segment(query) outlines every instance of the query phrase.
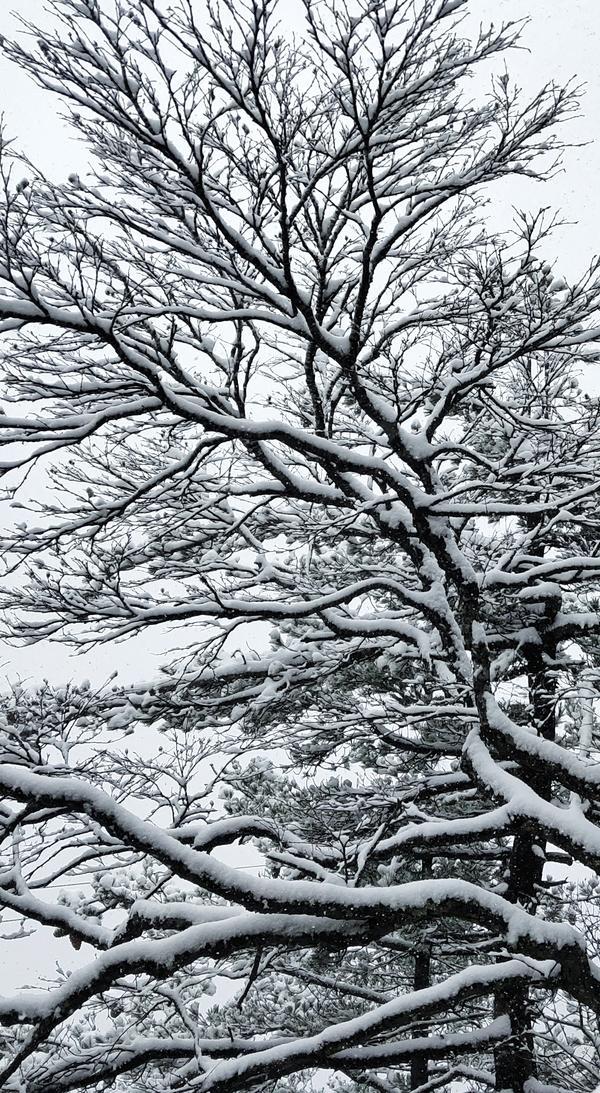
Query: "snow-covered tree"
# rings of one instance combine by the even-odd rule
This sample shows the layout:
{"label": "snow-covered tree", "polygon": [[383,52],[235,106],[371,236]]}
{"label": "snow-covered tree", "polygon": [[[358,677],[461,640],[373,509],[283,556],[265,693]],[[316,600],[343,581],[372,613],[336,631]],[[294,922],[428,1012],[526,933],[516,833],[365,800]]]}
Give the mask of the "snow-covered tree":
{"label": "snow-covered tree", "polygon": [[[29,1093],[87,1088],[293,1091],[328,1082],[331,1089],[433,1090],[461,1080],[474,1090],[592,1090],[598,1045],[594,878],[600,858],[600,781],[592,707],[600,625],[598,527],[600,405],[580,377],[597,357],[598,265],[568,285],[546,260],[552,224],[547,214],[519,215],[503,235],[491,230],[485,203],[510,175],[544,178],[561,156],[556,130],[576,106],[573,93],[550,84],[527,102],[503,73],[477,103],[466,92],[468,75],[491,68],[518,38],[512,24],[467,35],[462,0],[308,3],[297,39],[268,2],[163,5],[161,0],[53,0],[57,26],[34,45],[2,44],[8,55],[65,102],[93,157],[89,174],[51,181],[4,142],[0,278],[3,468],[7,502],[26,511],[3,535],[5,629],[22,641],[114,642],[153,627],[177,628],[179,651],[155,681],[125,690],[41,687],[5,698],[3,734],[1,903],[12,915],[43,924],[80,949],[81,964],[49,989],[0,998],[4,1043],[0,1085]],[[238,868],[221,849],[244,839],[258,842],[263,870]],[[554,886],[571,861],[587,868],[583,889]]]}

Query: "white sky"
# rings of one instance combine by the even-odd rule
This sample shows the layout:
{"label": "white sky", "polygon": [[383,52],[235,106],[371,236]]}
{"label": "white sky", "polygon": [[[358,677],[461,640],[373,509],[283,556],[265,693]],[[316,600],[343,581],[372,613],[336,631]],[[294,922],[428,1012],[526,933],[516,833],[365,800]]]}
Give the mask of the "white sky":
{"label": "white sky", "polygon": [[[552,251],[544,256],[569,278],[577,275],[600,249],[600,137],[597,132],[600,115],[600,2],[591,0],[471,0],[469,20],[471,24],[530,19],[523,35],[523,48],[506,57],[510,75],[530,94],[549,79],[565,82],[573,77],[586,88],[579,117],[568,130],[569,140],[584,145],[566,150],[563,170],[545,186],[523,180],[512,180],[497,190],[499,223],[511,221],[511,206],[533,209],[546,204],[560,211],[570,225],[558,231]],[[27,75],[0,57],[0,110],[4,115],[6,131],[27,154],[54,178],[66,177],[71,171],[86,169],[86,147],[70,137],[67,125],[60,119],[61,102],[37,87]],[[154,674],[165,647],[164,636],[155,630],[143,637],[131,639],[115,648],[102,647],[89,654],[79,654],[75,665],[69,662],[69,655],[54,643],[35,646],[24,651],[0,650],[0,672],[32,679],[45,675],[59,682],[67,673],[101,679],[118,667],[121,680]],[[13,36],[20,16],[42,27],[50,22],[47,0],[0,0],[0,35]],[[302,0],[281,0],[280,11],[284,25],[302,27]],[[469,92],[475,97],[479,91],[479,79]],[[184,636],[179,630],[174,642]],[[502,70],[499,58],[495,70]]]}
{"label": "white sky", "polygon": [[[530,92],[551,78],[563,83],[573,77],[586,86],[580,119],[571,126],[568,136],[575,142],[591,142],[566,152],[563,172],[543,188],[531,183],[518,182],[507,187],[502,199],[508,214],[511,204],[533,209],[547,204],[561,211],[572,224],[557,235],[554,253],[547,255],[570,278],[600,250],[600,136],[597,131],[600,113],[600,2],[591,0],[471,0],[471,18],[484,23],[531,16],[522,40],[528,51],[515,52],[507,58],[509,74]],[[59,120],[60,103],[36,87],[26,75],[0,58],[0,106],[9,136],[16,136],[19,147],[56,179],[85,164],[85,149],[70,140],[66,126]],[[106,647],[72,660],[64,650],[46,643],[20,651],[0,650],[0,674],[19,675],[32,681],[45,675],[58,682],[65,676],[101,678],[118,666],[121,681],[153,675],[163,657],[164,637],[157,631],[112,648]],[[51,973],[57,956],[72,966],[74,955],[68,943],[55,941],[45,949],[34,943],[7,946],[9,961],[3,965],[3,992],[39,975]],[[15,13],[42,26],[48,22],[45,0],[0,0],[0,34],[11,36],[15,27]],[[281,0],[281,15],[286,24],[301,22],[301,0]]]}
{"label": "white sky", "polygon": [[[473,24],[530,18],[523,35],[523,50],[513,52],[507,59],[510,75],[526,90],[533,90],[551,78],[563,83],[573,77],[586,87],[580,117],[569,129],[569,137],[576,142],[592,142],[583,147],[571,149],[565,156],[565,171],[543,188],[530,183],[513,184],[508,200],[529,207],[548,204],[561,210],[574,224],[559,236],[556,253],[567,276],[579,269],[600,247],[600,140],[597,132],[600,112],[600,4],[593,0],[471,0],[469,20]],[[84,148],[69,141],[67,128],[58,120],[59,102],[37,88],[26,75],[0,58],[0,104],[8,131],[28,154],[57,178],[86,162]],[[12,36],[19,15],[41,26],[49,22],[46,0],[0,0],[0,34]],[[302,0],[280,0],[281,19],[286,26],[302,24]]]}

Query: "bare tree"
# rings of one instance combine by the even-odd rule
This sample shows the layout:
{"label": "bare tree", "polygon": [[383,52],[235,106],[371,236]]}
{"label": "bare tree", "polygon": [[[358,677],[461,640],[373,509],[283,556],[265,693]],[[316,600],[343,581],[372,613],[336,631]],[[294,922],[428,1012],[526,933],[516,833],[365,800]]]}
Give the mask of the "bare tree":
{"label": "bare tree", "polygon": [[[23,640],[115,641],[151,627],[180,628],[184,650],[150,685],[96,695],[84,686],[14,695],[5,709],[0,902],[13,913],[52,927],[91,957],[47,992],[22,992],[0,1001],[0,1021],[9,1028],[0,1083],[30,1093],[103,1086],[210,1091],[306,1089],[309,1071],[324,1068],[345,1088],[434,1090],[461,1076],[472,1088],[537,1093],[553,1070],[547,1030],[581,1019],[588,1031],[571,1089],[591,1090],[599,971],[570,901],[554,896],[545,861],[599,865],[599,778],[593,730],[583,748],[568,712],[579,666],[593,686],[598,636],[598,401],[584,395],[576,375],[596,354],[597,264],[570,286],[544,260],[552,219],[521,214],[503,236],[485,222],[484,187],[516,174],[543,179],[559,161],[557,125],[572,115],[575,93],[549,84],[527,103],[503,74],[478,105],[463,93],[465,77],[515,44],[519,28],[511,24],[467,38],[460,22],[462,0],[306,5],[302,40],[277,27],[271,2],[165,7],[157,0],[53,0],[58,26],[32,47],[3,43],[7,54],[64,101],[94,157],[90,174],[53,183],[4,144],[0,304],[4,414],[0,420],[7,499],[35,513],[3,535],[5,630]],[[261,876],[228,865],[212,851],[245,838],[256,838],[268,864]],[[242,981],[236,999],[206,1004],[214,979]],[[288,768],[284,777],[254,754],[267,748]],[[123,732],[139,732],[139,756],[121,742]]]}

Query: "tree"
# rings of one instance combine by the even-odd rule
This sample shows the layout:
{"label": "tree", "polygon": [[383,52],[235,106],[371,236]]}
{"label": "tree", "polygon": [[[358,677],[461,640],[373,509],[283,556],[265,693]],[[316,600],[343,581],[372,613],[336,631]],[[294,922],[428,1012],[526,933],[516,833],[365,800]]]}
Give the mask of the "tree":
{"label": "tree", "polygon": [[[578,664],[594,679],[600,618],[597,589],[598,402],[580,389],[576,373],[595,358],[598,264],[569,286],[543,257],[553,223],[545,214],[518,214],[510,231],[493,234],[484,216],[483,188],[515,174],[543,179],[561,154],[555,130],[577,105],[574,91],[549,85],[527,103],[503,74],[480,105],[464,96],[464,79],[517,41],[515,25],[463,35],[460,0],[307,5],[304,38],[297,42],[277,28],[272,3],[165,7],[157,0],[54,0],[57,27],[31,48],[4,42],[5,52],[66,103],[94,158],[90,174],[55,183],[4,145],[1,314],[4,414],[0,420],[7,498],[36,514],[5,534],[4,626],[21,640],[117,641],[154,626],[183,628],[185,652],[149,685],[95,693],[85,686],[14,693],[5,710],[2,904],[12,912],[50,927],[93,956],[47,992],[23,992],[0,1001],[0,1020],[8,1029],[1,1082],[29,1093],[120,1083],[124,1089],[305,1089],[312,1069],[326,1069],[340,1088],[436,1089],[461,1076],[475,1088],[535,1093],[560,1074],[574,1021],[586,1027],[570,1089],[592,1090],[599,973],[572,900],[553,897],[543,861],[574,859],[596,871],[600,850],[594,732],[581,744],[569,704]],[[212,851],[245,838],[258,839],[269,864],[261,877],[222,862]],[[558,1027],[562,1059],[543,1046]],[[593,916],[595,888],[588,889],[580,913]],[[233,1002],[223,992],[226,979],[243,983]],[[207,1011],[215,978],[222,992]]]}

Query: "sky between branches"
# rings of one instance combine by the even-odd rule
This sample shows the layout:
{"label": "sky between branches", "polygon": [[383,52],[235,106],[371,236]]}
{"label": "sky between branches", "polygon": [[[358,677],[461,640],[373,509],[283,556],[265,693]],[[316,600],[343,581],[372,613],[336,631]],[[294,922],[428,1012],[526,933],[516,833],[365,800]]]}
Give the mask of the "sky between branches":
{"label": "sky between branches", "polygon": [[[564,83],[572,78],[585,87],[580,116],[561,136],[580,145],[565,151],[564,169],[545,185],[512,178],[494,189],[493,218],[498,227],[510,225],[513,206],[532,210],[544,205],[559,211],[569,223],[555,234],[554,252],[546,256],[567,278],[582,272],[594,253],[600,253],[600,88],[600,5],[592,0],[471,0],[466,29],[476,28],[478,24],[530,18],[523,32],[523,48],[506,56],[510,76],[529,92],[551,79]],[[0,57],[0,113],[4,113],[5,127],[20,149],[57,181],[74,170],[83,174],[88,160],[86,148],[70,135],[68,125],[60,118],[61,102],[35,86],[30,78]],[[45,642],[31,650],[0,650],[0,675],[31,680],[45,676],[59,683],[67,676],[90,677],[97,683],[110,674],[115,666],[115,651],[108,646],[78,655],[74,663],[73,652]],[[119,646],[118,663],[121,681],[154,674],[162,658],[165,635],[146,633]],[[13,36],[20,16],[43,28],[51,23],[46,0],[4,0],[0,5],[0,35]],[[280,0],[282,27],[302,30],[303,12],[302,0]],[[473,79],[471,95],[476,99],[486,93],[491,69]]]}
{"label": "sky between branches", "polygon": [[[510,75],[530,91],[552,77],[562,83],[573,77],[586,86],[579,120],[572,124],[567,137],[574,142],[591,142],[565,152],[563,171],[544,187],[512,179],[499,194],[499,220],[508,223],[511,204],[533,209],[541,204],[558,208],[571,223],[557,234],[554,254],[548,256],[562,273],[571,276],[586,265],[593,254],[600,251],[600,80],[600,5],[595,0],[471,0],[471,23],[531,17],[522,39],[527,51],[514,52],[508,59]],[[59,179],[72,171],[85,169],[87,151],[70,137],[68,128],[59,118],[60,104],[7,62],[0,59],[0,105],[9,135],[16,137],[16,144],[53,177]],[[20,676],[32,682],[45,675],[58,682],[65,676],[90,676],[96,681],[110,674],[118,660],[122,682],[138,675],[151,675],[158,668],[164,637],[154,632],[151,638],[146,634],[119,647],[118,657],[109,646],[74,659],[71,652],[43,643],[31,650],[0,650],[0,673],[12,678]],[[49,23],[44,0],[0,0],[0,34],[11,35],[16,22],[11,10],[43,27]],[[29,959],[32,980],[42,973],[52,973],[55,958],[70,959],[67,943],[44,955],[34,942],[27,950],[21,949],[14,955],[19,961],[17,982],[21,983]],[[301,25],[302,4],[297,0],[281,0],[281,14],[286,26]],[[14,968],[4,968],[4,987],[8,986]],[[477,97],[485,86],[473,81],[473,97]]]}
{"label": "sky between branches", "polygon": [[[510,179],[502,192],[503,211],[509,215],[512,204],[534,208],[541,204],[560,209],[567,219],[575,222],[557,236],[556,257],[560,259],[561,271],[568,276],[582,268],[592,254],[600,250],[600,55],[600,7],[597,0],[471,0],[466,28],[488,23],[529,18],[522,40],[523,48],[506,56],[510,75],[528,92],[552,78],[561,83],[573,78],[585,87],[580,118],[569,125],[568,139],[585,145],[566,152],[563,172],[543,187],[526,181]],[[59,119],[60,104],[11,64],[0,57],[0,108],[9,134],[18,138],[18,145],[55,178],[86,167],[86,149],[70,138],[68,126]],[[4,0],[0,5],[0,34],[12,37],[20,15],[42,28],[53,22],[47,13],[48,0]],[[302,0],[280,0],[279,7],[283,29],[302,28],[303,10]],[[485,91],[488,73],[473,83],[473,97]]]}

